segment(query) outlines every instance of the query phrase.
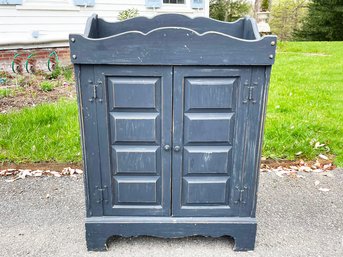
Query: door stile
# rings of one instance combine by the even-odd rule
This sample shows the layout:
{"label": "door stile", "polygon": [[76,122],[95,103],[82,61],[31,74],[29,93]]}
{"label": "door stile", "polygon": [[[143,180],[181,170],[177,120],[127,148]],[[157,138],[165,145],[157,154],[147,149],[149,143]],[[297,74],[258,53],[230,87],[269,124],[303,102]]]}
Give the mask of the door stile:
{"label": "door stile", "polygon": [[260,162],[263,134],[264,114],[265,116],[266,106],[262,103],[267,100],[268,85],[265,85],[265,77],[266,67],[254,67],[251,71],[251,82],[249,86],[249,90],[245,90],[247,93],[246,97],[251,99],[244,105],[247,113],[246,117],[247,117],[245,124],[246,128],[245,135],[245,141],[244,143],[245,147],[244,162],[245,166],[243,170],[242,179],[242,185],[245,187],[244,196],[247,200],[241,205],[240,216],[246,217],[248,216],[255,217],[256,196],[257,190],[257,184]]}
{"label": "door stile", "polygon": [[75,72],[77,80],[77,85],[79,109],[79,118],[81,130],[82,149],[85,174],[85,187],[86,195],[87,217],[96,216],[102,216],[103,214],[102,201],[101,203],[102,193],[97,188],[101,187],[101,181],[99,155],[98,134],[96,103],[93,98],[94,69],[94,65],[86,65],[82,66],[75,66]]}
{"label": "door stile", "polygon": [[[182,73],[178,72],[178,67],[173,67],[173,117],[172,115],[173,123],[173,135],[172,139],[173,141],[172,164],[172,216],[177,216],[178,214],[177,210],[181,209],[181,204],[180,200],[182,195],[182,188],[180,185],[182,182],[181,173],[180,173],[182,165],[182,160],[183,146],[182,148],[183,140],[183,100],[184,96],[183,85],[183,80]],[[181,151],[174,151],[175,146],[181,147]],[[181,82],[182,80],[182,84],[177,84]]]}

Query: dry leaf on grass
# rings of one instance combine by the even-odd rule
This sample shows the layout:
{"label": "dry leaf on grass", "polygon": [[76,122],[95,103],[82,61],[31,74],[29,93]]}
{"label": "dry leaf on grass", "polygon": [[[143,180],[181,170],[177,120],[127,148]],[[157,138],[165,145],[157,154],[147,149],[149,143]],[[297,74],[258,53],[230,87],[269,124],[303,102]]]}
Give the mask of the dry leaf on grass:
{"label": "dry leaf on grass", "polygon": [[320,154],[319,153],[318,157],[325,160],[329,160],[329,159],[326,155]]}

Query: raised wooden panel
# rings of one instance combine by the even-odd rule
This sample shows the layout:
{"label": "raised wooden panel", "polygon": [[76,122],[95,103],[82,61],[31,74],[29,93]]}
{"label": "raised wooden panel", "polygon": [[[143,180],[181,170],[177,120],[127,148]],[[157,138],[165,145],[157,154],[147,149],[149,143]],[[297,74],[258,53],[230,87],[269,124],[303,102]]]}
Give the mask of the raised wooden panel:
{"label": "raised wooden panel", "polygon": [[232,155],[230,146],[188,146],[184,148],[184,154],[183,169],[184,175],[200,175],[205,174],[216,175],[214,174],[223,175],[228,175],[230,171],[230,167],[232,164]]}
{"label": "raised wooden panel", "polygon": [[233,89],[235,84],[236,78],[186,78],[185,81],[185,112],[194,109],[213,109],[217,108],[224,109],[233,109]]}
{"label": "raised wooden panel", "polygon": [[116,112],[111,114],[111,127],[113,132],[112,135],[112,143],[121,142],[158,142],[159,124],[158,120],[159,114],[157,113],[122,113]]}
{"label": "raised wooden panel", "polygon": [[156,89],[160,84],[160,78],[130,77],[114,77],[109,79],[109,105],[112,110],[115,108],[156,108]]}
{"label": "raised wooden panel", "polygon": [[159,146],[137,146],[124,145],[120,146],[112,146],[112,161],[114,165],[114,174],[136,174],[134,173],[143,174],[158,174],[158,170],[157,167],[160,166],[160,151]]}
{"label": "raised wooden panel", "polygon": [[121,177],[117,176],[115,179],[115,196],[117,204],[134,204],[132,203],[141,204],[158,204],[157,191],[157,185],[158,177]]}
{"label": "raised wooden panel", "polygon": [[220,205],[225,205],[227,202],[228,191],[228,187],[227,183],[228,181],[228,177],[205,177],[198,178],[184,177],[183,182],[183,202],[186,206],[187,204],[204,205],[211,205],[215,204]]}
{"label": "raised wooden panel", "polygon": [[231,130],[232,126],[232,121],[233,113],[186,113],[184,116],[184,143],[209,142],[213,142],[232,143],[232,134]]}

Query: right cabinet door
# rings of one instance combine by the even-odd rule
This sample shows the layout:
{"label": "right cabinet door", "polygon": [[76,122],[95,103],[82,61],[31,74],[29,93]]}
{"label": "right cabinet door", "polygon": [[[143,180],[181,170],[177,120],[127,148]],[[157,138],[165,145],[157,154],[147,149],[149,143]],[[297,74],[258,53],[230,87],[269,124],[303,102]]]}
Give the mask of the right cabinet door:
{"label": "right cabinet door", "polygon": [[248,105],[244,103],[248,86],[251,78],[251,69],[236,67],[229,68],[193,67],[174,67],[173,118],[172,191],[172,216],[239,216],[242,194],[242,176],[244,153],[245,122],[247,118]]}

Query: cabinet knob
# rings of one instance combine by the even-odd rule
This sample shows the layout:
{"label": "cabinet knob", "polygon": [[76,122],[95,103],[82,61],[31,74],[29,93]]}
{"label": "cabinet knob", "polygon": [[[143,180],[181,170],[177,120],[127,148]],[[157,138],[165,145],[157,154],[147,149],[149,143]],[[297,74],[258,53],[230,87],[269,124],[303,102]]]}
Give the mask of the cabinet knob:
{"label": "cabinet knob", "polygon": [[175,152],[179,152],[181,148],[180,146],[174,146],[174,150]]}
{"label": "cabinet knob", "polygon": [[164,144],[164,149],[165,151],[169,151],[170,149],[170,145],[166,144],[165,146]]}

